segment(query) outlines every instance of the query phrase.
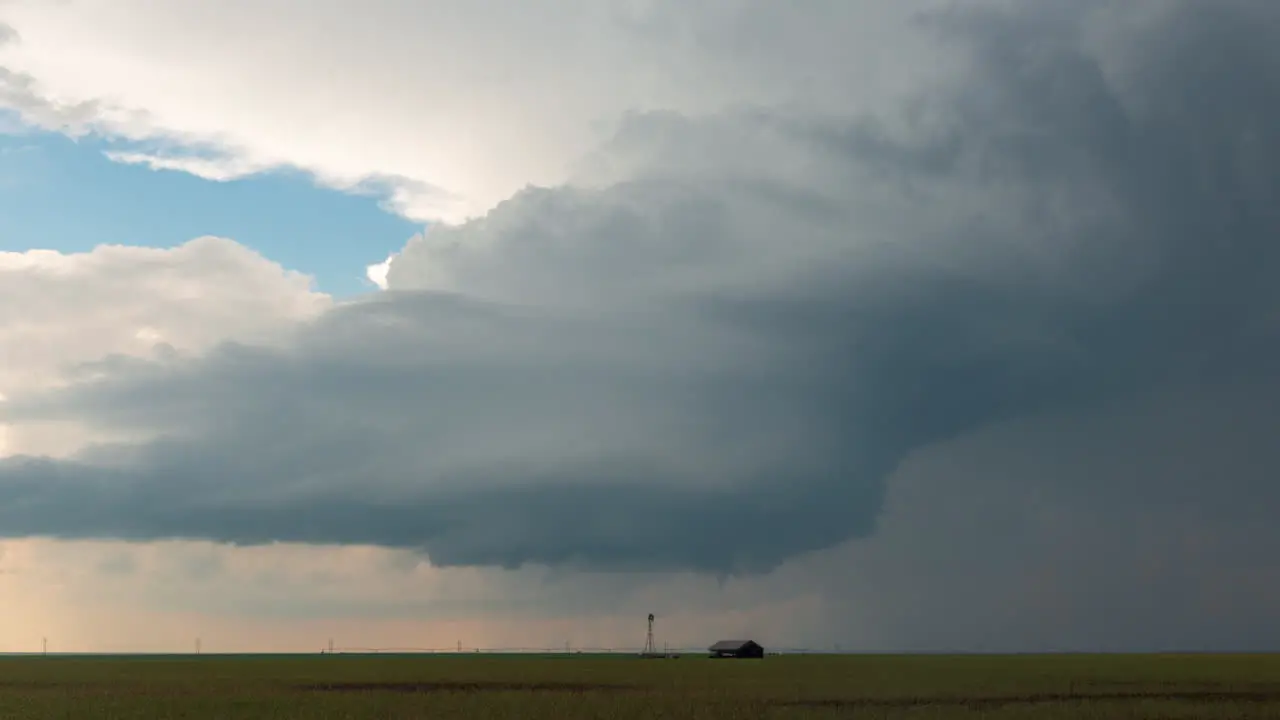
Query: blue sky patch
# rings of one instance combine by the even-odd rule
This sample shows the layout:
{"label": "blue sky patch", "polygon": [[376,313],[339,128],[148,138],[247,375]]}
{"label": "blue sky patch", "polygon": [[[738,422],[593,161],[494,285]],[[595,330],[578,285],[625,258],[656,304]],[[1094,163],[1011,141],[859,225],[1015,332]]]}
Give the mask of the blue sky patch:
{"label": "blue sky patch", "polygon": [[178,171],[162,171],[110,161],[102,152],[121,147],[98,139],[71,140],[57,133],[0,134],[0,250],[54,249],[66,252],[86,251],[99,244],[172,247],[204,234],[229,237],[292,269],[314,275],[319,290],[340,296],[374,289],[364,275],[366,266],[384,260],[388,254],[399,249],[421,226],[380,209],[378,197],[353,195],[317,187],[307,175],[291,172],[274,172],[228,182],[209,181]]}

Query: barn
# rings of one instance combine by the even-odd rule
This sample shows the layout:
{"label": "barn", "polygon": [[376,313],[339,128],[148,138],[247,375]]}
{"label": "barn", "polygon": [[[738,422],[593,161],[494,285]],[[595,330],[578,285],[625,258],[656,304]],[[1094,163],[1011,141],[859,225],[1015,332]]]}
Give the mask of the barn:
{"label": "barn", "polygon": [[723,640],[712,645],[709,649],[712,658],[764,658],[764,648],[753,640]]}

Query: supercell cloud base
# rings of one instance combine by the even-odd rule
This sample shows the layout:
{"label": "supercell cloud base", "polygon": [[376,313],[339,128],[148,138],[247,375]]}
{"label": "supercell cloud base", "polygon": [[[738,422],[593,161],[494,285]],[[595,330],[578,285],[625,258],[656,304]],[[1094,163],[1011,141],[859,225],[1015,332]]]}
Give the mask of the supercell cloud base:
{"label": "supercell cloud base", "polygon": [[[1280,6],[1267,2],[764,3],[534,3],[482,17],[483,4],[379,2],[320,10],[297,2],[121,4],[16,2],[0,5],[0,103],[43,131],[99,134],[130,148],[112,159],[224,181],[278,167],[304,171],[325,188],[383,195],[388,210],[429,224],[371,276],[384,290],[338,301],[233,238],[175,238],[173,249],[106,247],[78,254],[44,250],[0,254],[1,525],[12,603],[62,587],[45,620],[103,649],[123,641],[83,618],[146,608],[185,626],[193,616],[249,649],[311,648],[325,623],[365,636],[467,632],[485,645],[637,645],[629,614],[669,616],[673,644],[700,645],[708,628],[785,645],[899,650],[1261,649],[1280,643],[1280,627],[1264,598],[1280,593],[1274,508],[1280,323]],[[78,607],[73,594],[91,587],[104,606]],[[146,641],[161,646],[178,630],[154,630]]]}

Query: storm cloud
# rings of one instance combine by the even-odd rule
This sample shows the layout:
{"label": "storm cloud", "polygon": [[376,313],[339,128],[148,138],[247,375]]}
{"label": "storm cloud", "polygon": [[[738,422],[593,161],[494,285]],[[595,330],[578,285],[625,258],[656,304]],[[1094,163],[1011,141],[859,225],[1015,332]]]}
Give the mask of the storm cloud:
{"label": "storm cloud", "polygon": [[391,262],[388,293],[336,306],[277,345],[226,344],[204,355],[108,359],[83,367],[66,388],[10,397],[4,409],[10,422],[67,419],[152,435],[153,441],[96,446],[71,459],[20,457],[0,460],[0,533],[10,536],[375,544],[420,549],[437,565],[559,564],[606,569],[689,569],[717,573],[759,572],[804,553],[875,533],[888,475],[915,452],[1019,418],[1097,410],[1122,399],[1230,381],[1274,388],[1280,311],[1276,241],[1280,225],[1280,5],[1242,1],[1206,3],[1024,3],[1013,9],[954,9],[922,16],[921,26],[963,59],[965,72],[881,116],[815,116],[775,106],[710,115],[636,114],[590,159],[575,185],[528,189],[468,224],[433,227]]}

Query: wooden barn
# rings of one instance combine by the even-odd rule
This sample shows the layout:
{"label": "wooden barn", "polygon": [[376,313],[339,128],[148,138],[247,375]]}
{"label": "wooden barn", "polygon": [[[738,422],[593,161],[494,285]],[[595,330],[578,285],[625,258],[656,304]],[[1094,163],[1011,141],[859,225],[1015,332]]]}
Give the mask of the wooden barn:
{"label": "wooden barn", "polygon": [[723,640],[712,645],[709,649],[712,658],[764,658],[764,648],[753,640]]}

